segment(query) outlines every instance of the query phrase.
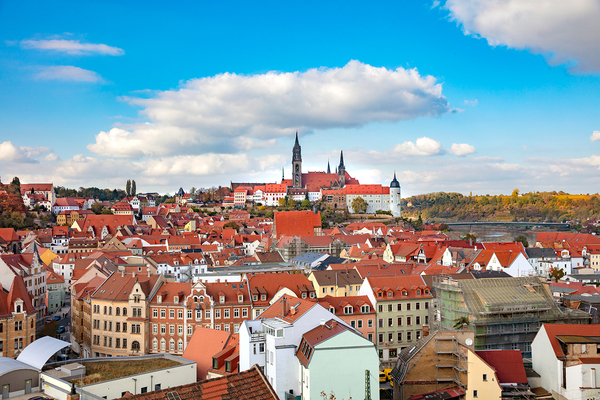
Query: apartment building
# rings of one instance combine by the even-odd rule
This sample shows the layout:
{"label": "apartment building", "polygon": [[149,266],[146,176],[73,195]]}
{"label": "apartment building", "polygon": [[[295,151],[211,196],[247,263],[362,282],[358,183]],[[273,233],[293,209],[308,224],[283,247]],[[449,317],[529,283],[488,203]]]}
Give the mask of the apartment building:
{"label": "apartment building", "polygon": [[36,321],[37,311],[33,306],[23,279],[21,276],[15,276],[9,289],[8,292],[3,289],[7,287],[0,287],[0,357],[14,358],[19,355],[24,348],[35,340],[36,336]]}
{"label": "apartment building", "polygon": [[93,357],[139,355],[149,353],[150,328],[149,323],[149,304],[164,280],[163,275],[139,275],[134,273],[114,272],[95,291],[91,297],[92,342],[91,347]]}
{"label": "apartment building", "polygon": [[35,309],[37,314],[37,320],[41,320],[46,315],[46,271],[36,249],[33,253],[10,255],[0,255],[0,285],[5,288],[11,288],[13,281],[18,276],[22,278],[28,293],[32,296],[32,305]]}
{"label": "apartment building", "polygon": [[366,277],[359,294],[367,296],[376,309],[376,340],[379,357],[382,361],[396,360],[400,351],[404,348],[413,344],[423,336],[423,326],[429,324],[429,311],[432,299],[431,291],[420,275],[412,275],[408,276],[382,277]]}

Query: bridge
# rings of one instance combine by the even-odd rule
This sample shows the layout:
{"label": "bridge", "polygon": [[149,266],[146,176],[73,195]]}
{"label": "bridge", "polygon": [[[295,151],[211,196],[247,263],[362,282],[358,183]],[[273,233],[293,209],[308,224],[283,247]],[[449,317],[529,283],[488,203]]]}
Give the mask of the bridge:
{"label": "bridge", "polygon": [[566,223],[546,222],[509,222],[491,221],[487,222],[446,222],[446,225],[451,226],[484,226],[488,225],[493,226],[533,226],[550,227],[568,229],[570,228],[570,224]]}

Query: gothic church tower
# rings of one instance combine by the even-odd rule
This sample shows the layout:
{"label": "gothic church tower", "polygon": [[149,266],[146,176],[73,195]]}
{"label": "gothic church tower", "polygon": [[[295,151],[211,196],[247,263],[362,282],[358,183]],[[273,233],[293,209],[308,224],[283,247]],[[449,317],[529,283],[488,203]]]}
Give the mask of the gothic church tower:
{"label": "gothic church tower", "polygon": [[343,157],[343,151],[341,151],[340,159],[340,163],[337,169],[339,178],[338,179],[341,188],[345,186],[345,167]]}
{"label": "gothic church tower", "polygon": [[302,166],[301,147],[298,140],[298,132],[296,132],[296,137],[295,144],[293,149],[292,166],[292,170],[293,188],[302,188]]}

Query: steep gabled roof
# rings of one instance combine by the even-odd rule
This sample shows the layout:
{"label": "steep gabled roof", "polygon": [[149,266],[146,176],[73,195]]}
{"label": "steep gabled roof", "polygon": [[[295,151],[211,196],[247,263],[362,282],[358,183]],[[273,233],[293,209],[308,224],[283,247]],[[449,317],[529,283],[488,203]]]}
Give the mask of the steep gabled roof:
{"label": "steep gabled roof", "polygon": [[485,351],[476,351],[475,353],[487,363],[495,369],[499,383],[504,384],[517,384],[521,383],[526,384],[528,383],[523,361],[522,355],[520,350],[489,350]]}

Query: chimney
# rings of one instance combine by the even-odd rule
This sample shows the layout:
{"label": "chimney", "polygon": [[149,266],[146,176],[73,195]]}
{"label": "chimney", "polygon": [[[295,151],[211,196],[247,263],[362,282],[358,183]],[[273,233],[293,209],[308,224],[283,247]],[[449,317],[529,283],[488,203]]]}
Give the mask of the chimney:
{"label": "chimney", "polygon": [[71,391],[70,392],[67,396],[67,400],[79,400],[80,396],[77,392],[76,392],[74,383],[72,383]]}
{"label": "chimney", "polygon": [[124,277],[125,276],[125,272],[124,268],[121,272],[121,276]]}

